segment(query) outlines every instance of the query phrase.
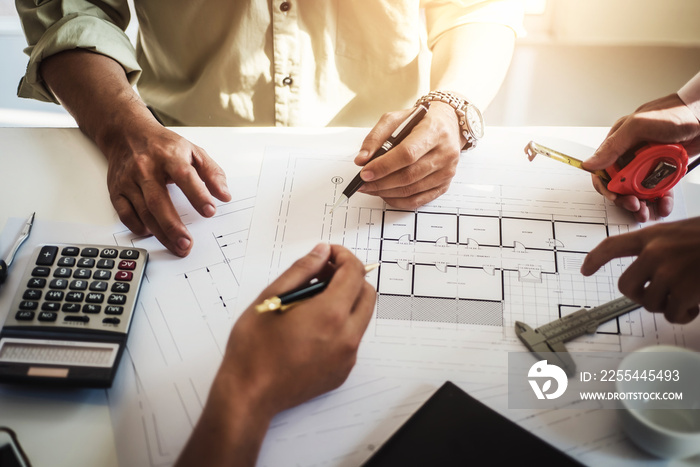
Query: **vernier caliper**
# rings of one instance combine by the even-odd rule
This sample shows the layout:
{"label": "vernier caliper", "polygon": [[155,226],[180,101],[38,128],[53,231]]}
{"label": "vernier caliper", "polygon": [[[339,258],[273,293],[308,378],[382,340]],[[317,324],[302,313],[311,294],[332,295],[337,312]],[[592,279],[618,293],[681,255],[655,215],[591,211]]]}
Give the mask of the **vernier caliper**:
{"label": "vernier caliper", "polygon": [[642,306],[624,296],[590,309],[582,309],[534,329],[524,323],[516,321],[515,326],[516,334],[530,351],[543,358],[558,360],[550,363],[560,366],[570,378],[575,374],[576,366],[572,358],[567,351],[564,343],[587,333],[592,335],[601,324]]}

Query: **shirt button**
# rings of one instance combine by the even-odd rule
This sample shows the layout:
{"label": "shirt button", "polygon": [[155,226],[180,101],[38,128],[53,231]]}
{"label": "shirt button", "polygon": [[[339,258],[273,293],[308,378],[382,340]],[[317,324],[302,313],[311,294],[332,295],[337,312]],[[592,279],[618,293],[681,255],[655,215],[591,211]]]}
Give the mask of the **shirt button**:
{"label": "shirt button", "polygon": [[283,12],[288,12],[291,8],[291,3],[287,1],[285,1],[280,4],[280,10]]}
{"label": "shirt button", "polygon": [[286,86],[291,86],[293,82],[293,80],[289,75],[282,80],[282,83]]}

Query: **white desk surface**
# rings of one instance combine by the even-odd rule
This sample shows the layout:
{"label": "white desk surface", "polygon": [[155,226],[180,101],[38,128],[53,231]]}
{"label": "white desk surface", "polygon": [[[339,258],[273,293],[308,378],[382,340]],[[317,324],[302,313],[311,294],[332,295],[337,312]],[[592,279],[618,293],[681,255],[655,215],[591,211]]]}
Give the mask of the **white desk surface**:
{"label": "white desk surface", "polygon": [[[76,129],[0,128],[0,172],[2,179],[0,194],[0,229],[10,217],[25,218],[34,211],[38,219],[104,225],[112,225],[119,220],[110,203],[106,185],[107,163],[96,147]],[[2,387],[0,391],[0,425],[7,425],[14,429],[35,466],[95,466],[112,467],[117,465],[116,452],[105,390],[55,391],[22,388]],[[278,143],[287,146],[307,144],[316,135],[320,137],[341,137],[348,132],[343,129],[243,129],[221,128],[183,128],[175,130],[207,150],[227,171],[234,169],[256,175],[266,145]],[[596,147],[608,131],[603,128],[542,127],[538,128],[512,128],[517,132],[561,138]],[[690,214],[698,215],[700,206],[694,200],[700,199],[700,173],[693,173],[694,179],[689,176],[683,186]],[[10,245],[0,243],[0,255],[5,255]],[[14,292],[8,288],[0,291],[0,296]],[[0,310],[1,320],[8,310]]]}

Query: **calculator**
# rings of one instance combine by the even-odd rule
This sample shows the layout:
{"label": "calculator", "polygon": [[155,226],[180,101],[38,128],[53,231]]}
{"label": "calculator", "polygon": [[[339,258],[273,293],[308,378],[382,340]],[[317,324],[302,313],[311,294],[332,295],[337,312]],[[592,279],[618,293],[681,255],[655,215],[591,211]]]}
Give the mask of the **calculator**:
{"label": "calculator", "polygon": [[124,349],[148,258],[148,251],[139,248],[96,245],[40,245],[33,252],[0,334],[0,383],[23,383],[62,386],[87,387],[110,387]]}

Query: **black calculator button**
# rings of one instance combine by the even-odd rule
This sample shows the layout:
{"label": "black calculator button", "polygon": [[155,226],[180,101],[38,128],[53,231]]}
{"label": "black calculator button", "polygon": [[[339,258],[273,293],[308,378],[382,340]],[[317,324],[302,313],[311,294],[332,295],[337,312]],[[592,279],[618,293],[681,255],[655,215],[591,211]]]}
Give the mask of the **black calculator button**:
{"label": "black calculator button", "polygon": [[86,297],[85,301],[89,303],[102,303],[104,300],[104,294],[98,293],[88,293]]}
{"label": "black calculator button", "polygon": [[60,253],[64,256],[77,256],[79,253],[79,248],[77,247],[73,247],[67,246],[69,247],[64,247]]}
{"label": "black calculator button", "polygon": [[110,315],[119,315],[123,314],[123,308],[124,307],[111,305],[112,306],[107,306],[105,309],[105,314]]}
{"label": "black calculator button", "polygon": [[50,266],[54,263],[58,250],[58,246],[43,246],[40,251],[35,264],[42,266]]}
{"label": "black calculator button", "polygon": [[136,267],[136,261],[128,260],[121,260],[118,267],[121,270],[134,270]]}
{"label": "black calculator button", "polygon": [[41,288],[45,287],[46,283],[46,279],[40,278],[32,278],[28,281],[27,286],[29,288]]}
{"label": "black calculator button", "polygon": [[55,270],[53,276],[62,278],[65,277],[70,277],[72,270],[69,268],[62,267]]}
{"label": "black calculator button", "polygon": [[66,301],[69,302],[82,302],[84,297],[84,293],[82,292],[68,292],[66,295]]}
{"label": "black calculator button", "polygon": [[45,277],[49,276],[50,272],[50,268],[46,267],[35,267],[32,271],[32,276],[41,277]]}
{"label": "black calculator button", "polygon": [[44,302],[41,307],[42,311],[59,311],[61,306],[60,303],[56,302]]}
{"label": "black calculator button", "polygon": [[97,268],[104,269],[113,269],[115,264],[114,260],[110,259],[100,259],[97,263]]}
{"label": "black calculator button", "polygon": [[78,279],[88,279],[91,277],[92,271],[88,269],[76,269],[73,275],[74,278]]}
{"label": "black calculator button", "polygon": [[84,248],[81,253],[81,256],[86,257],[97,257],[99,252],[100,251],[96,248],[88,247],[89,248]]}
{"label": "black calculator button", "polygon": [[64,316],[64,322],[76,322],[89,323],[90,318],[88,316],[82,315],[67,315],[69,316]]}
{"label": "black calculator button", "polygon": [[129,291],[130,285],[130,284],[122,282],[114,282],[111,288],[111,291],[114,292],[126,293]]}
{"label": "black calculator button", "polygon": [[64,294],[62,291],[58,290],[49,290],[45,296],[45,300],[50,301],[61,301],[63,298]]}
{"label": "black calculator button", "polygon": [[92,258],[81,258],[78,262],[78,267],[83,268],[93,268],[95,264],[95,260]]}
{"label": "black calculator button", "polygon": [[120,294],[111,294],[108,299],[108,303],[112,305],[124,305],[126,302],[126,295]]}
{"label": "black calculator button", "polygon": [[49,322],[56,321],[57,317],[57,314],[53,312],[40,312],[37,318],[40,321]]}
{"label": "black calculator button", "polygon": [[62,307],[62,311],[65,312],[76,312],[80,311],[80,305],[76,303],[64,303]]}
{"label": "black calculator button", "polygon": [[15,316],[15,319],[19,321],[30,321],[34,319],[35,313],[36,312],[30,311],[18,311]]}
{"label": "black calculator button", "polygon": [[28,300],[36,300],[40,299],[42,295],[42,291],[34,289],[29,289],[25,291],[23,295],[23,299]]}
{"label": "black calculator button", "polygon": [[96,270],[94,274],[93,279],[104,280],[109,280],[111,277],[111,271],[103,270]]}
{"label": "black calculator button", "polygon": [[89,304],[85,304],[82,309],[83,313],[96,314],[100,313],[101,309],[100,305]]}
{"label": "black calculator button", "polygon": [[84,290],[87,288],[88,282],[87,280],[74,280],[70,282],[69,288],[72,290]]}
{"label": "black calculator button", "polygon": [[133,273],[129,271],[119,271],[115,273],[115,280],[122,281],[131,281],[133,277]]}
{"label": "black calculator button", "polygon": [[38,307],[38,302],[36,301],[21,301],[19,304],[19,309],[22,310],[36,310]]}
{"label": "black calculator button", "polygon": [[108,287],[108,283],[104,281],[93,281],[90,285],[90,290],[93,291],[102,292],[106,291]]}
{"label": "black calculator button", "polygon": [[65,289],[68,285],[68,281],[65,279],[54,279],[49,283],[49,287],[52,289]]}
{"label": "black calculator button", "polygon": [[120,319],[118,318],[114,318],[104,318],[102,322],[105,324],[110,324],[117,325],[120,323]]}
{"label": "black calculator button", "polygon": [[116,258],[118,254],[118,250],[111,248],[106,248],[101,251],[100,256],[102,258]]}
{"label": "black calculator button", "polygon": [[76,263],[76,259],[72,257],[61,257],[58,262],[57,265],[61,267],[73,267]]}
{"label": "black calculator button", "polygon": [[132,259],[134,260],[139,258],[139,251],[135,250],[128,249],[122,251],[119,256],[122,259]]}

